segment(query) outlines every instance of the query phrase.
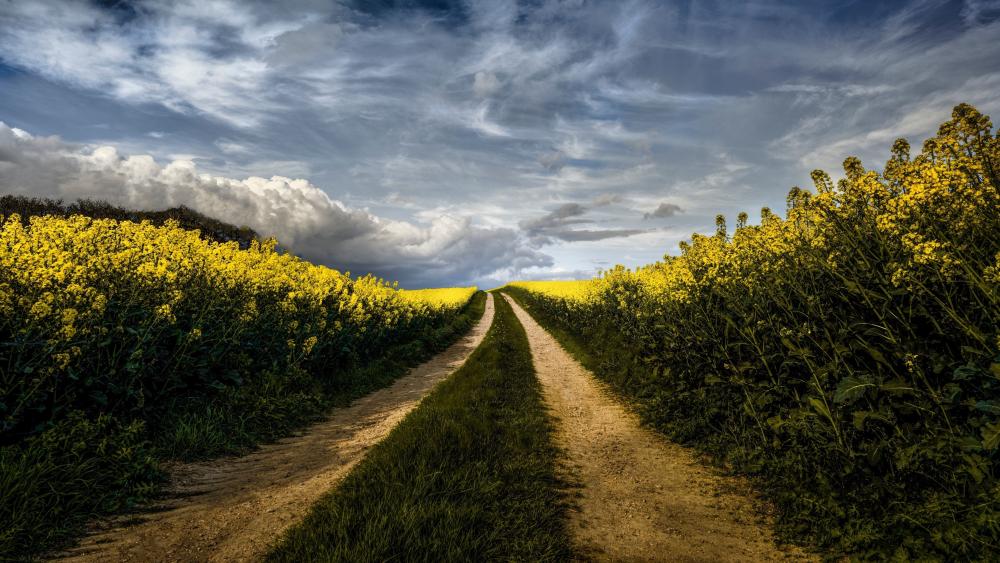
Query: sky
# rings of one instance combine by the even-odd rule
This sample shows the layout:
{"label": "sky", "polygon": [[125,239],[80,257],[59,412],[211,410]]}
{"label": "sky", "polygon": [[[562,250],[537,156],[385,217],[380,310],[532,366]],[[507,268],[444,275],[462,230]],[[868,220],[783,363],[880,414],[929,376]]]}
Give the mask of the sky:
{"label": "sky", "polygon": [[96,198],[143,210],[185,205],[226,221],[249,226],[306,259],[357,274],[371,272],[409,287],[464,285],[495,286],[511,279],[584,279],[618,263],[632,268],[679,252],[677,244],[695,232],[714,232],[715,214],[758,213],[762,206],[782,211],[791,186],[812,187],[808,172],[821,167],[836,177],[845,156],[857,155],[870,167],[880,167],[898,136],[918,146],[963,101],[988,114],[1000,116],[1000,0],[884,2],[604,0],[293,0],[280,3],[212,0],[167,2],[0,0],[0,192],[62,198]]}

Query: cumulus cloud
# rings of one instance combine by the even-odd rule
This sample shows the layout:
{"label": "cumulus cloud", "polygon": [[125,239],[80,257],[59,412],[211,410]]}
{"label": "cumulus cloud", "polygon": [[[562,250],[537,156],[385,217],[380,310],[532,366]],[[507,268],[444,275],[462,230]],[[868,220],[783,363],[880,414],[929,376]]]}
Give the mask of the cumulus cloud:
{"label": "cumulus cloud", "polygon": [[682,212],[682,208],[676,204],[670,203],[660,203],[656,209],[650,212],[644,214],[644,219],[661,218],[667,218],[672,217],[678,213]]}
{"label": "cumulus cloud", "polygon": [[122,155],[112,146],[89,148],[66,143],[55,137],[36,137],[0,122],[0,190],[7,193],[72,200],[80,198],[100,199],[134,209],[159,209],[184,205],[221,220],[250,227],[264,235],[276,237],[285,246],[306,258],[356,273],[371,272],[415,286],[455,283],[493,276],[500,272],[513,273],[525,268],[552,266],[552,258],[528,247],[519,233],[512,229],[478,227],[467,217],[443,214],[423,223],[390,220],[336,201],[307,180],[282,177],[234,179],[200,172],[194,162],[179,159],[162,166],[149,155]]}

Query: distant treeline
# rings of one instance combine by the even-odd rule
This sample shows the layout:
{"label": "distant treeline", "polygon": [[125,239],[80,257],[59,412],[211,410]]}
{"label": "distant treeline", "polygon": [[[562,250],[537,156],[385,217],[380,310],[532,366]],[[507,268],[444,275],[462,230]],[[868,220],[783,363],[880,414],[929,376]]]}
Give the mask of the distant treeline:
{"label": "distant treeline", "polygon": [[168,220],[176,220],[181,228],[191,230],[200,230],[203,239],[220,242],[237,241],[242,249],[247,249],[252,241],[260,238],[256,232],[248,227],[232,225],[204,215],[185,206],[176,207],[161,211],[144,211],[132,210],[116,206],[104,201],[83,199],[71,204],[66,204],[60,199],[37,198],[11,195],[0,196],[0,216],[9,216],[17,213],[26,226],[32,216],[62,216],[81,215],[98,219],[111,219],[136,222],[147,220],[160,227]]}

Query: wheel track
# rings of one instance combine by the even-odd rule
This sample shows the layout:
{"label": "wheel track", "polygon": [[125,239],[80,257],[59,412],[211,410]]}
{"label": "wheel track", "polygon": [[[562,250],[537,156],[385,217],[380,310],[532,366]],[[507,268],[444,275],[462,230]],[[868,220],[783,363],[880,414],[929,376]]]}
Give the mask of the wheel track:
{"label": "wheel track", "polygon": [[623,407],[593,375],[576,361],[515,301],[504,294],[527,333],[535,367],[546,402],[556,420],[556,442],[565,451],[567,479],[580,487],[575,509],[570,514],[570,530],[579,551],[586,558],[620,561],[764,561],[813,559],[795,547],[781,548],[775,545],[771,526],[745,480],[724,476],[698,462],[690,450],[674,444],[641,424],[637,416]]}
{"label": "wheel track", "polygon": [[62,561],[90,562],[125,561],[244,561],[260,559],[285,530],[305,516],[312,503],[331,489],[428,394],[435,385],[459,368],[486,336],[494,315],[493,295],[488,295],[484,314],[470,332],[455,344],[386,387],[359,399],[346,408],[335,409],[327,420],[312,426],[301,435],[280,440],[244,457],[178,465],[171,470],[172,498],[141,516],[123,516],[106,523],[106,528],[85,538],[80,545],[58,557]]}

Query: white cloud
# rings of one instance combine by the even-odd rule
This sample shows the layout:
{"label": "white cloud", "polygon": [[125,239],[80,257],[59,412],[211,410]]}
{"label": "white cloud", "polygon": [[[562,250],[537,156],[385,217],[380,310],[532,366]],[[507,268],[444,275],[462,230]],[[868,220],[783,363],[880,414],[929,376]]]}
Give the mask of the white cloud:
{"label": "white cloud", "polygon": [[158,103],[182,113],[198,112],[240,127],[256,126],[267,112],[277,107],[265,86],[269,70],[267,64],[253,55],[253,49],[220,55],[217,46],[218,26],[237,26],[251,23],[245,7],[231,2],[202,2],[180,3],[167,10],[154,5],[141,6],[144,16],[131,25],[122,26],[112,13],[90,4],[65,0],[52,2],[8,3],[0,15],[0,58],[49,78],[106,94],[134,103]]}
{"label": "white cloud", "polygon": [[224,153],[232,155],[237,154],[249,154],[251,151],[249,147],[234,141],[226,139],[218,139],[214,144]]}
{"label": "white cloud", "polygon": [[488,136],[507,137],[511,135],[509,131],[504,127],[489,119],[489,115],[490,107],[488,102],[483,102],[476,110],[470,113],[470,118],[466,123],[470,128]]}
{"label": "white cloud", "polygon": [[[57,131],[70,138],[119,147],[105,171],[60,171],[61,163],[43,159],[30,169],[32,189],[43,190],[43,177],[85,195],[116,178],[131,154],[151,153],[161,159],[172,154],[197,163],[193,176],[229,179],[255,202],[266,201],[297,219],[298,200],[317,185],[334,188],[343,209],[318,199],[304,208],[312,215],[367,214],[360,224],[405,248],[405,257],[374,247],[375,233],[327,245],[315,225],[302,234],[286,228],[303,246],[340,263],[370,259],[408,269],[398,277],[488,269],[466,261],[472,244],[484,247],[483,256],[513,256],[512,261],[539,260],[512,241],[530,236],[516,227],[568,202],[584,202],[594,226],[558,229],[545,251],[560,262],[551,272],[580,270],[595,256],[607,262],[656,259],[694,229],[712,231],[714,214],[783,206],[788,186],[809,184],[809,170],[818,166],[835,170],[846,154],[858,153],[869,164],[883,159],[893,138],[906,134],[917,146],[958,102],[969,101],[988,114],[1000,112],[996,0],[912,2],[904,6],[857,6],[817,13],[814,5],[790,2],[696,3],[683,7],[653,0],[618,2],[465,0],[450,14],[412,2],[298,2],[280,4],[213,0],[102,3],[38,0],[0,4],[0,61],[15,71],[0,74],[0,117],[33,130]],[[595,241],[576,240],[660,225],[641,219],[666,201],[685,209],[668,220],[672,229]],[[20,166],[0,163],[5,179],[18,177]],[[623,202],[599,206],[601,195],[623,195]],[[155,199],[134,185],[113,193],[142,192],[142,202]],[[295,187],[288,178],[311,178],[306,187]],[[484,239],[453,235],[478,229]],[[55,147],[92,158],[94,151]],[[432,251],[455,260],[455,266],[437,260]],[[255,193],[250,177],[267,178]],[[147,182],[164,182],[162,169]]]}
{"label": "white cloud", "polygon": [[480,97],[488,97],[498,91],[501,87],[501,83],[495,73],[484,71],[479,71],[474,75],[473,88],[474,93]]}
{"label": "white cloud", "polygon": [[520,235],[512,229],[485,228],[474,225],[470,218],[452,214],[438,215],[420,223],[389,220],[338,202],[307,180],[277,176],[237,179],[201,173],[192,160],[175,160],[163,166],[147,155],[124,156],[111,146],[88,148],[65,143],[56,138],[37,138],[0,122],[0,185],[9,193],[66,199],[93,198],[136,209],[161,209],[183,204],[222,221],[249,226],[263,235],[274,236],[295,252],[313,260],[353,272],[372,271],[386,276],[403,275],[412,283],[450,283],[494,276],[496,272],[552,265],[551,258],[528,247]]}

